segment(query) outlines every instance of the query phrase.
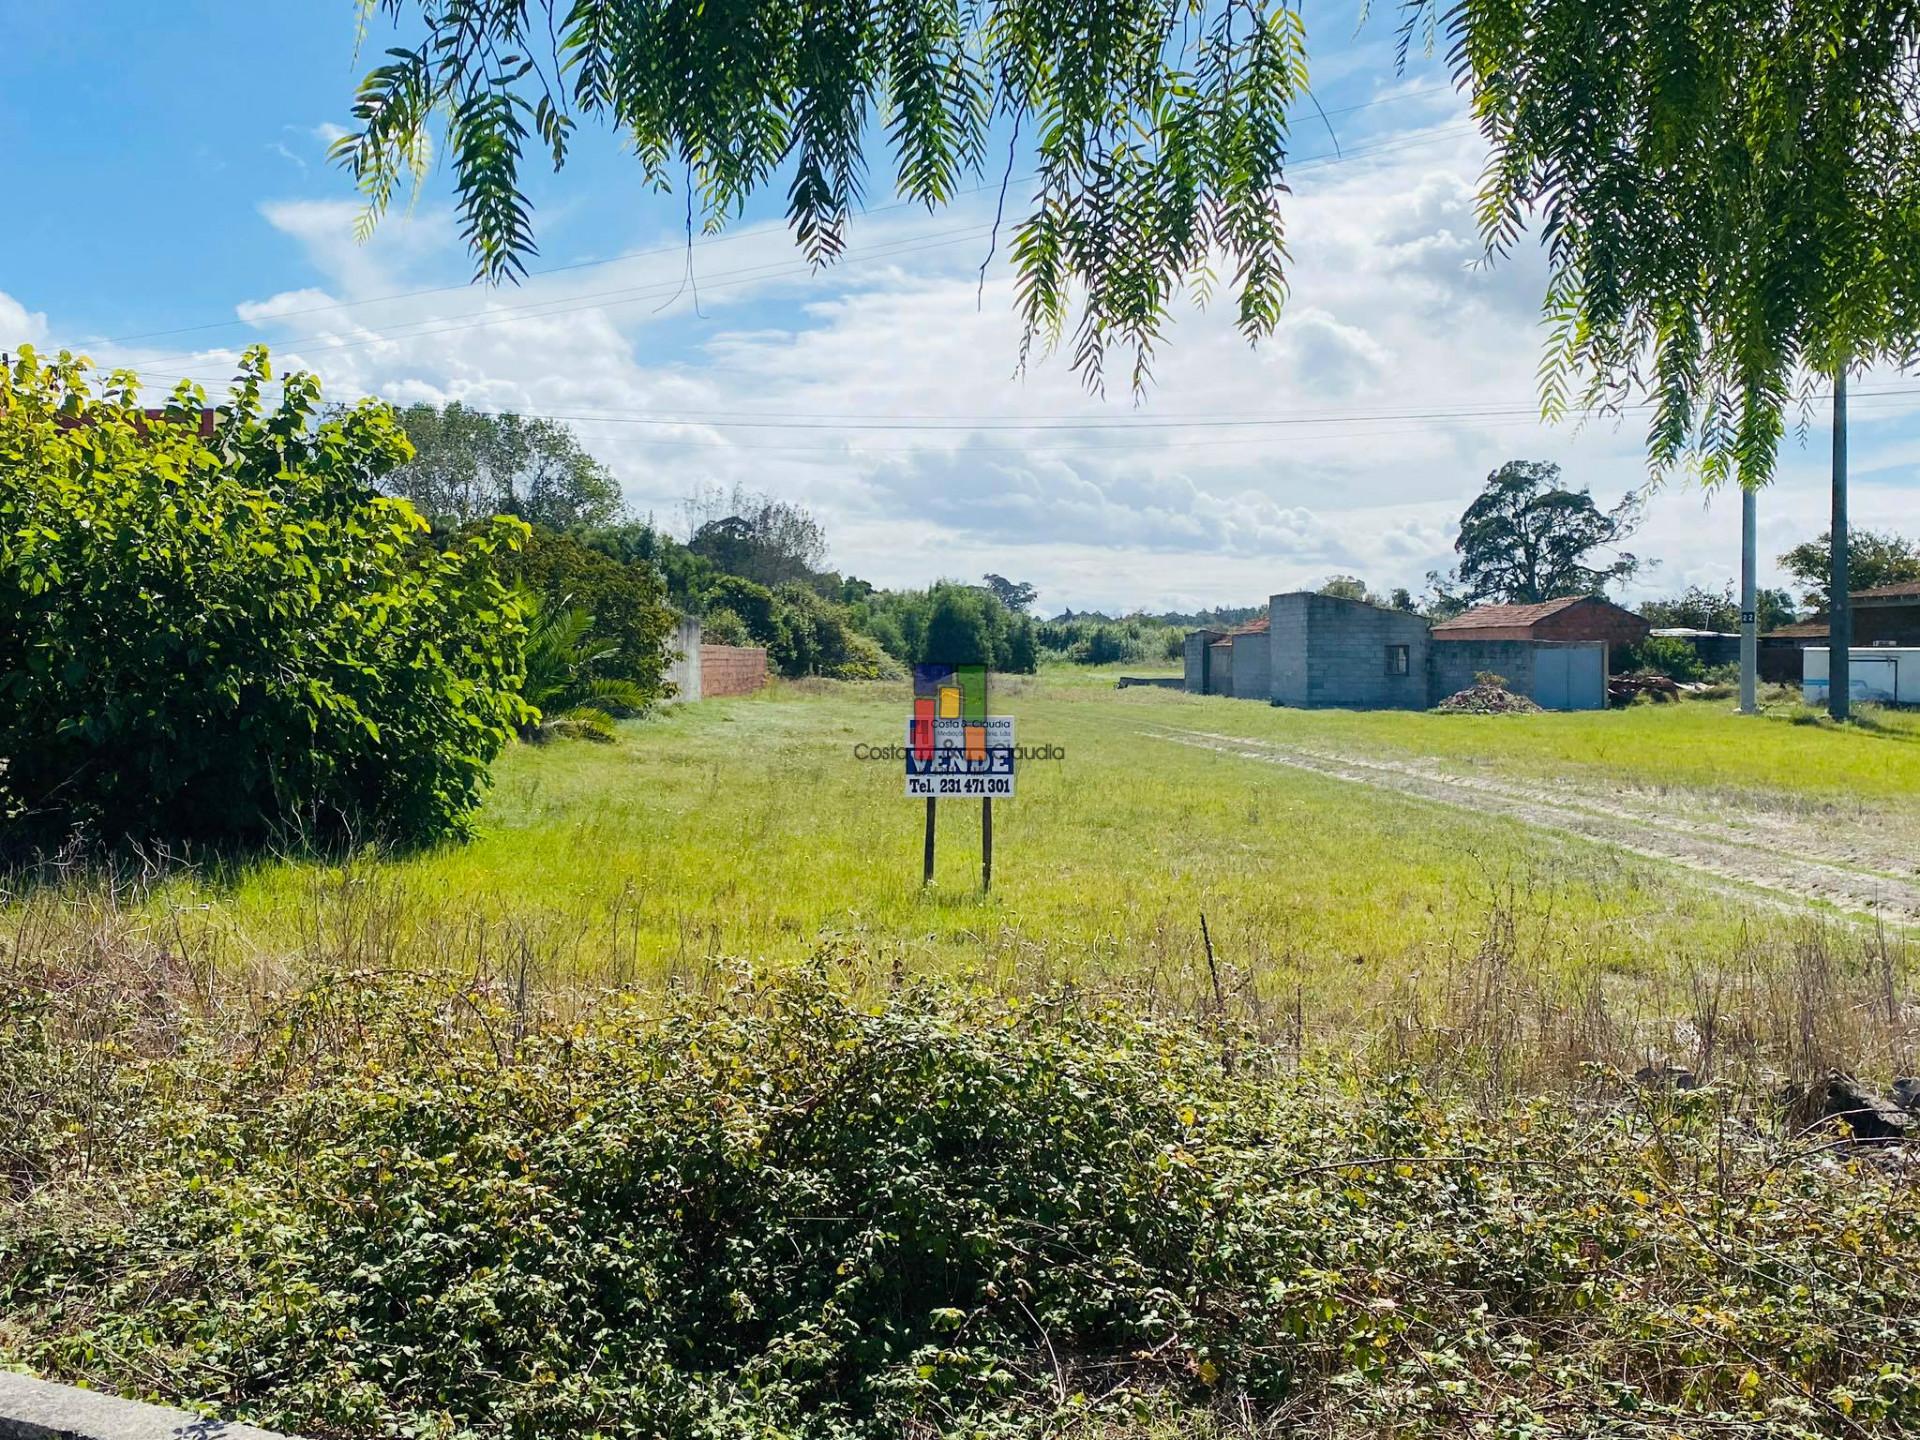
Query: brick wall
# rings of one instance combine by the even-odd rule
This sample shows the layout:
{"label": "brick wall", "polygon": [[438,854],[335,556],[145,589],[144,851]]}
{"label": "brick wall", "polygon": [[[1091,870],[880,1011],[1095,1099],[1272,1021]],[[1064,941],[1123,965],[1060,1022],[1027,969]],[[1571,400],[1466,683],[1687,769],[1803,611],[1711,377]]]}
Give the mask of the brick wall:
{"label": "brick wall", "polygon": [[767,683],[767,653],[764,648],[701,644],[700,649],[700,668],[701,699],[753,694]]}
{"label": "brick wall", "polygon": [[1602,599],[1591,598],[1543,618],[1531,627],[1531,638],[1548,641],[1603,641],[1616,648],[1639,642],[1647,637],[1651,626],[1642,617]]}
{"label": "brick wall", "polygon": [[1889,643],[1899,646],[1920,646],[1920,602],[1893,605],[1870,602],[1857,602],[1853,607],[1853,644],[1857,646]]}

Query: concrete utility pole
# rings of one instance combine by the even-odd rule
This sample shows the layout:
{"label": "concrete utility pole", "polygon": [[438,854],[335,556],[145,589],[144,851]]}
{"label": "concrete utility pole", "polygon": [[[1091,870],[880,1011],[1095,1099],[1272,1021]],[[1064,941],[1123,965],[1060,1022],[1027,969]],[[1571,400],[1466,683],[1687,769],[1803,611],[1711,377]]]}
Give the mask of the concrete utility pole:
{"label": "concrete utility pole", "polygon": [[1829,715],[1838,722],[1850,718],[1850,649],[1852,635],[1849,570],[1850,554],[1847,485],[1847,366],[1843,363],[1835,373],[1833,400],[1832,463],[1832,508],[1830,529],[1829,642]]}
{"label": "concrete utility pole", "polygon": [[1741,505],[1742,521],[1742,559],[1740,601],[1740,714],[1757,715],[1757,508],[1755,491],[1743,484]]}

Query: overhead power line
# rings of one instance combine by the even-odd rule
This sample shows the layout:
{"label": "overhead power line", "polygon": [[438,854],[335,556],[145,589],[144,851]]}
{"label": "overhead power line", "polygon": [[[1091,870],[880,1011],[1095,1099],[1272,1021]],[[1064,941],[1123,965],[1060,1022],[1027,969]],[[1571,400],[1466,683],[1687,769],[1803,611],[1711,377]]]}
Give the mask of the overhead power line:
{"label": "overhead power line", "polygon": [[[1138,418],[1047,416],[888,416],[874,419],[820,414],[778,415],[731,411],[683,411],[667,414],[632,411],[538,412],[465,407],[479,414],[541,419],[569,425],[639,427],[682,430],[831,432],[843,436],[843,443],[808,446],[761,445],[683,435],[649,437],[644,444],[731,450],[746,453],[846,455],[853,444],[864,454],[909,454],[925,445],[882,446],[869,443],[864,436],[885,433],[1042,436],[1114,431],[1117,445],[1080,440],[1071,445],[1018,443],[999,446],[1003,453],[1031,456],[1125,450],[1139,442],[1123,438],[1128,431],[1187,436],[1193,432],[1232,431],[1231,438],[1179,439],[1181,449],[1272,444],[1275,430],[1309,429],[1329,438],[1373,438],[1414,433],[1435,424],[1468,423],[1484,428],[1533,428],[1543,423],[1536,405],[1465,405],[1396,410],[1362,410],[1272,415],[1159,416]],[[1896,400],[1920,393],[1920,386],[1896,386],[1858,392],[1861,400]],[[1598,414],[1598,418],[1648,412],[1657,402],[1630,402]]]}

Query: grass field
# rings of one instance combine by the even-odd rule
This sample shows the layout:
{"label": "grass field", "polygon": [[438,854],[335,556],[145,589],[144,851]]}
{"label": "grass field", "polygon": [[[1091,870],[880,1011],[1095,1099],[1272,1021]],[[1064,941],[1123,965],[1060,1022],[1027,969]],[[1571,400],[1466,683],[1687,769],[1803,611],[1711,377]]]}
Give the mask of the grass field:
{"label": "grass field", "polygon": [[920,888],[920,804],[904,797],[900,762],[858,758],[902,735],[905,687],[799,684],[632,721],[612,746],[560,742],[505,754],[475,840],[416,855],[20,876],[0,915],[0,1364],[327,1440],[543,1436],[1269,1440],[1275,1436],[1920,1434],[1920,1233],[1909,1171],[1817,1124],[1836,1068],[1884,1085],[1920,1059],[1906,904],[1914,898],[1916,727],[1898,716],[1835,732],[1790,709],[1756,721],[1704,703],[1585,716],[1461,717],[1287,712],[1056,672],[998,688],[1026,746],[1058,746],[997,810],[995,887],[978,890],[978,803],[943,803],[938,883]]}
{"label": "grass field", "polygon": [[[1205,918],[1223,988],[1317,1030],[1384,1026],[1436,994],[1484,989],[1489,962],[1569,1025],[1599,1005],[1661,1014],[1686,1001],[1704,973],[1775,985],[1809,945],[1836,946],[1869,990],[1906,963],[1899,939],[1857,935],[1818,902],[1782,910],[1766,892],[1502,815],[1175,743],[1168,733],[1198,731],[1417,758],[1516,775],[1597,775],[1606,786],[1660,790],[1671,807],[1737,793],[1764,805],[1842,809],[1878,836],[1920,834],[1920,730],[1901,718],[1844,734],[1784,717],[1746,721],[1711,703],[1523,719],[1292,711],[1146,689],[1114,692],[1109,676],[1060,674],[1002,683],[995,703],[1019,717],[1022,744],[1059,746],[1065,758],[1023,767],[1018,797],[997,806],[995,887],[979,893],[979,805],[943,805],[936,886],[919,886],[922,807],[903,796],[899,762],[856,759],[855,745],[894,743],[906,704],[899,686],[780,685],[762,697],[677,708],[625,726],[617,746],[558,743],[508,752],[474,842],[400,859],[284,860],[169,878],[117,918],[186,967],[271,989],[316,969],[473,968],[541,984],[707,983],[725,964],[788,964],[832,947],[860,974],[947,973],[1011,990],[1114,984],[1188,1004],[1214,990],[1200,923]],[[17,933],[50,903],[45,894],[13,910]]]}
{"label": "grass field", "polygon": [[1850,727],[1840,730],[1796,707],[1744,720],[1725,702],[1697,703],[1535,717],[1517,725],[1500,716],[1445,716],[1428,713],[1282,712],[1255,706],[1247,716],[1229,715],[1234,728],[1258,733],[1277,724],[1298,737],[1324,736],[1352,744],[1375,745],[1545,776],[1584,776],[1620,783],[1684,791],[1733,792],[1780,801],[1815,801],[1848,809],[1906,810],[1910,820],[1920,796],[1920,723],[1897,713],[1868,718],[1872,728]]}
{"label": "grass field", "polygon": [[[1641,705],[1621,710],[1532,716],[1516,724],[1512,718],[1399,711],[1305,711],[1141,688],[1117,693],[1116,700],[1153,713],[1253,736],[1271,736],[1445,759],[1533,776],[1594,778],[1603,782],[1714,794],[1736,793],[1779,804],[1811,803],[1894,814],[1920,829],[1920,712],[1863,707],[1856,723],[1838,728],[1821,712],[1792,701],[1773,700],[1758,717],[1739,717],[1733,700]],[[1116,667],[1056,682],[1063,691],[1103,689],[1120,673],[1154,673]]]}

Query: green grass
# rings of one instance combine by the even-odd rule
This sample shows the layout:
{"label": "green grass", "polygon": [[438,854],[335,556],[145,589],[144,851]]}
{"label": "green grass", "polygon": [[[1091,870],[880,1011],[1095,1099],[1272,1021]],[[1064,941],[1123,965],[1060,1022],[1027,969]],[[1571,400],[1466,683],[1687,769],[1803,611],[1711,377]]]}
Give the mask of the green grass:
{"label": "green grass", "polygon": [[[1618,786],[1832,809],[1878,785],[1894,824],[1913,817],[1913,723],[1842,732],[1705,705],[1514,719],[1302,712],[1111,686],[1112,670],[1000,683],[1024,744],[1061,746],[998,810],[995,890],[978,892],[977,803],[943,805],[938,884],[919,887],[921,805],[904,797],[899,763],[855,758],[902,735],[905,687],[788,686],[627,723],[614,746],[562,743],[509,751],[473,842],[401,858],[285,859],[163,878],[147,891],[67,878],[0,904],[0,1117],[18,1202],[0,1214],[0,1361],[317,1435],[691,1433],[861,1437],[932,1432],[1133,1437],[1276,1433],[1451,1435],[1494,1413],[1521,1429],[1725,1429],[1820,1411],[1890,1434],[1913,1415],[1914,1221],[1892,1170],[1847,1160],[1781,1102],[1785,1078],[1912,1073],[1915,1011],[1899,947],[1763,907],[1672,866],[1521,824],[1165,739],[1170,727]],[[1665,1058],[1713,1082],[1693,1091],[1605,1078]],[[916,971],[985,983],[902,985]]]}
{"label": "green grass", "polygon": [[623,727],[620,744],[522,747],[504,756],[476,841],[408,858],[334,866],[292,859],[168,883],[148,909],[215,961],[290,976],[315,965],[474,964],[626,984],[710,975],[717,959],[780,964],[837,944],[894,970],[962,975],[1013,988],[1126,979],[1176,993],[1205,987],[1202,915],[1230,976],[1255,975],[1270,996],[1301,990],[1322,1010],[1359,1015],[1391,994],[1454,970],[1498,932],[1540,968],[1600,977],[1667,976],[1726,962],[1803,923],[1726,896],[1682,870],[1571,838],[1154,738],[1163,723],[1388,746],[1547,767],[1570,762],[1608,773],[1644,774],[1670,753],[1705,771],[1718,751],[1751,776],[1780,774],[1806,785],[1817,753],[1830,776],[1883,774],[1920,745],[1733,718],[1705,706],[1489,723],[1435,716],[1303,714],[1070,678],[1002,683],[996,703],[1019,718],[1022,743],[1062,746],[1064,761],[1023,767],[1018,797],[997,806],[995,888],[979,893],[979,804],[951,801],[941,808],[936,886],[920,888],[922,806],[904,797],[899,763],[856,760],[855,743],[894,743],[907,705],[901,687],[781,686],[759,698],[682,707]]}
{"label": "green grass", "polygon": [[1430,712],[1293,710],[1216,697],[1195,697],[1136,688],[1115,697],[1169,723],[1253,737],[1437,758],[1533,777],[1583,779],[1649,787],[1743,794],[1763,800],[1806,800],[1920,807],[1920,714],[1865,707],[1857,724],[1836,727],[1821,714],[1797,703],[1771,703],[1758,717],[1740,717],[1732,701],[1698,701],[1597,712],[1512,716],[1444,715]]}

